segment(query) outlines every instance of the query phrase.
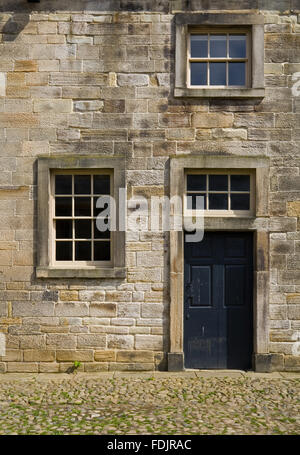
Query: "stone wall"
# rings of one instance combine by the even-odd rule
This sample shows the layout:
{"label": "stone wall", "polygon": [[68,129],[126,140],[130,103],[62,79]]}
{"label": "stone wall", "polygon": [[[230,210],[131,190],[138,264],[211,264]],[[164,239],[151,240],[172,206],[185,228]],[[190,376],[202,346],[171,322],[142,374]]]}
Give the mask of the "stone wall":
{"label": "stone wall", "polygon": [[[295,0],[227,2],[220,0],[210,1],[212,10],[261,8],[265,18],[265,73],[266,95],[262,101],[240,100],[174,99],[174,11],[187,11],[186,2],[119,2],[115,9],[110,2],[52,2],[52,10],[47,12],[43,0],[38,4],[8,1],[0,10],[0,208],[0,332],[6,333],[7,353],[0,360],[0,372],[54,372],[67,370],[77,359],[85,371],[165,369],[169,342],[169,236],[156,233],[128,233],[126,245],[127,280],[36,279],[34,269],[38,245],[36,239],[36,156],[61,154],[122,155],[126,157],[128,195],[163,195],[169,192],[169,157],[181,153],[260,155],[270,156],[271,170],[268,231],[270,240],[270,353],[279,354],[282,369],[300,370],[300,174],[300,88],[295,87],[295,73],[300,72],[300,7]],[[191,10],[209,9],[207,1],[192,1]],[[86,4],[85,12],[80,11],[80,3]]]}

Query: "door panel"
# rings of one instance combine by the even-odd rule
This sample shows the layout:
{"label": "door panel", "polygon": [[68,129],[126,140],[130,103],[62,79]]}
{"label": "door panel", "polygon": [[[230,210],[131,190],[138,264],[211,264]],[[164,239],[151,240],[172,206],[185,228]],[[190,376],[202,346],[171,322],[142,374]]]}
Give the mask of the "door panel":
{"label": "door panel", "polygon": [[185,243],[185,285],[184,308],[184,344],[185,364],[186,368],[234,368],[247,369],[251,368],[253,321],[252,310],[253,256],[252,249],[253,245],[251,233],[242,233],[206,232],[203,241],[198,243]]}

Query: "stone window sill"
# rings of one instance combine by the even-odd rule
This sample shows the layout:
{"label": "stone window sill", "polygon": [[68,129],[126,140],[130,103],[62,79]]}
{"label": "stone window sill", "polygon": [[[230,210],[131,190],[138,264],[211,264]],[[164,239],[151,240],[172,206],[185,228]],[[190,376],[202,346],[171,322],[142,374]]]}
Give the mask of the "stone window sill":
{"label": "stone window sill", "polygon": [[265,88],[235,89],[215,89],[207,88],[209,89],[189,88],[175,88],[174,93],[174,97],[188,97],[211,98],[263,98],[265,95]]}
{"label": "stone window sill", "polygon": [[69,268],[47,267],[36,267],[36,277],[39,278],[97,278],[117,278],[121,279],[126,277],[126,268],[124,267],[107,268],[103,267]]}

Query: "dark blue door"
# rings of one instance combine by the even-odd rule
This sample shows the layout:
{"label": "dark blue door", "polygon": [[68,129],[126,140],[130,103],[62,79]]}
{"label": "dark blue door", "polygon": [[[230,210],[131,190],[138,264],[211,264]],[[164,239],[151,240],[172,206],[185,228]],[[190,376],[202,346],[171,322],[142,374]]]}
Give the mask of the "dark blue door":
{"label": "dark blue door", "polygon": [[206,232],[202,241],[197,243],[191,243],[185,242],[185,278],[184,309],[184,345],[185,367],[203,369],[209,368],[250,369],[252,364],[253,336],[253,241],[252,233],[242,233]]}

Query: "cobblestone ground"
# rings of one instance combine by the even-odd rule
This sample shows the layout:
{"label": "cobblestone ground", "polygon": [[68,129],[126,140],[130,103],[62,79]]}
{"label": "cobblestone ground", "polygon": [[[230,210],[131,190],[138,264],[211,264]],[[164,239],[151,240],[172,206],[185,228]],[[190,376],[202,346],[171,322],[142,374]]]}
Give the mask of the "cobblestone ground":
{"label": "cobblestone ground", "polygon": [[0,375],[0,434],[169,434],[300,434],[300,375],[279,374],[263,375],[236,373],[232,374],[187,372],[185,373],[114,374],[36,375]]}

